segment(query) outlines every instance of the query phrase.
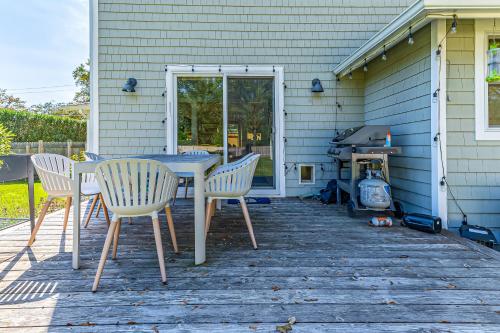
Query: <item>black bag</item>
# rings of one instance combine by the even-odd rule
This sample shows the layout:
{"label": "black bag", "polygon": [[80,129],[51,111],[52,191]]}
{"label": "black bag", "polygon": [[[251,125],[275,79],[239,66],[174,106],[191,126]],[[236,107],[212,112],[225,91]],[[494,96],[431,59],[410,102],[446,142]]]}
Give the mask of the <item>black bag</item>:
{"label": "black bag", "polygon": [[425,214],[413,213],[408,213],[410,214],[405,214],[402,221],[402,225],[409,228],[431,233],[441,233],[442,227],[441,218]]}
{"label": "black bag", "polygon": [[337,180],[330,180],[327,185],[325,189],[320,190],[320,200],[322,203],[327,204],[336,203]]}
{"label": "black bag", "polygon": [[475,225],[468,225],[466,221],[464,221],[461,226],[459,230],[461,236],[477,242],[491,248],[493,248],[498,242],[495,236],[491,230],[487,228],[481,226]]}

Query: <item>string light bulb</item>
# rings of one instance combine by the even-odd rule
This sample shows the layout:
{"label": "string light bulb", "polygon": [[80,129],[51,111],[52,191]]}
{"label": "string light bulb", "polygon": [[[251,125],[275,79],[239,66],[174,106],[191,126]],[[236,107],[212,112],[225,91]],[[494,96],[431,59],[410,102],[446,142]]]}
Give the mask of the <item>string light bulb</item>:
{"label": "string light bulb", "polygon": [[452,34],[453,32],[453,34],[457,32],[457,24],[456,15],[453,16],[453,21],[451,25],[451,29],[450,30]]}
{"label": "string light bulb", "polygon": [[348,78],[352,80],[353,76],[352,74],[352,70],[351,70],[348,75]]}
{"label": "string light bulb", "polygon": [[383,52],[381,58],[384,62],[385,61],[387,60],[387,56],[386,47],[384,44],[383,48]]}
{"label": "string light bulb", "polygon": [[365,57],[364,62],[363,71],[366,72],[368,72],[368,67],[366,58]]}
{"label": "string light bulb", "polygon": [[408,43],[409,45],[413,45],[414,44],[414,40],[411,27],[410,25],[409,30],[408,39]]}

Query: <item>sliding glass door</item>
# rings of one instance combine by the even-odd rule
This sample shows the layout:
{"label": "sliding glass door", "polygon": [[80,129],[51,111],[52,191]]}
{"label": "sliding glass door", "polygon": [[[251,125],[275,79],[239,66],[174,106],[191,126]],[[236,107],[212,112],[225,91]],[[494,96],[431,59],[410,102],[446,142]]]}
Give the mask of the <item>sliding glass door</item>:
{"label": "sliding glass door", "polygon": [[252,152],[262,155],[257,166],[253,182],[254,187],[274,188],[275,184],[273,151],[274,105],[274,78],[235,77],[227,77],[227,154],[229,163],[234,161]]}
{"label": "sliding glass door", "polygon": [[253,188],[267,189],[276,189],[275,126],[275,76],[262,77],[258,76],[218,75],[191,75],[187,74],[175,76],[176,100],[175,104],[177,153],[181,153],[191,150],[207,150],[212,153],[219,153],[224,157],[224,161],[232,162],[252,152],[262,155],[257,166],[253,183]]}

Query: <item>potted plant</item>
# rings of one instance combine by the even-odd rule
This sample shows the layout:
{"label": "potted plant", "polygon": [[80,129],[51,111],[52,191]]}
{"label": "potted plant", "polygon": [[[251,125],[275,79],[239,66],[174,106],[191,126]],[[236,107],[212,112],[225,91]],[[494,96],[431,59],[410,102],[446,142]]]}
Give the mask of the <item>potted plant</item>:
{"label": "potted plant", "polygon": [[492,82],[496,82],[500,81],[500,49],[495,39],[490,44],[487,53],[487,57],[488,63],[486,81],[490,83]]}

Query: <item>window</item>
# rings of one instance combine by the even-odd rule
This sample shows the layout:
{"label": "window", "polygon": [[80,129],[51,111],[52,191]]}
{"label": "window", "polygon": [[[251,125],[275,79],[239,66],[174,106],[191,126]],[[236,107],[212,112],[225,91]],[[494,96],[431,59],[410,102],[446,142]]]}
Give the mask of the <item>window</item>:
{"label": "window", "polygon": [[313,165],[300,164],[299,167],[299,184],[315,184],[315,166]]}
{"label": "window", "polygon": [[476,140],[500,140],[500,80],[496,81],[495,77],[500,75],[500,54],[492,51],[488,52],[497,43],[500,47],[500,31],[495,29],[493,20],[485,20],[476,20],[475,33],[475,118]]}

